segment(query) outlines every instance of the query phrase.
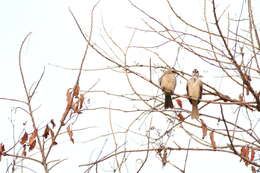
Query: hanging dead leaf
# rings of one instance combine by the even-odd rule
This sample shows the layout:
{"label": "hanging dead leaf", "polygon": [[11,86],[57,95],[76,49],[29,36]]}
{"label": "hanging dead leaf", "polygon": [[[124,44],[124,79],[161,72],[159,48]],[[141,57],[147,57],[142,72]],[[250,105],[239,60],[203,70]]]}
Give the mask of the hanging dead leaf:
{"label": "hanging dead leaf", "polygon": [[4,155],[3,154],[5,151],[4,143],[3,145],[1,142],[0,147],[0,155]]}
{"label": "hanging dead leaf", "polygon": [[64,116],[66,117],[69,112],[71,108],[71,103],[67,103],[67,105],[63,115]]}
{"label": "hanging dead leaf", "polygon": [[0,162],[2,158],[2,156],[6,155],[4,154],[5,150],[4,144],[1,143],[0,146]]}
{"label": "hanging dead leaf", "polygon": [[22,145],[26,143],[28,139],[28,135],[27,132],[25,132],[21,139],[20,144],[22,144]]}
{"label": "hanging dead leaf", "polygon": [[182,101],[180,99],[176,99],[176,102],[181,109],[182,107]]}
{"label": "hanging dead leaf", "polygon": [[56,125],[53,119],[51,119],[50,123],[52,124],[52,128],[55,128]]}
{"label": "hanging dead leaf", "polygon": [[244,159],[242,157],[246,156],[245,155],[245,151],[246,152],[245,146],[244,146],[242,147],[241,148],[241,156],[242,156],[240,160],[240,162]]}
{"label": "hanging dead leaf", "polygon": [[1,143],[0,146],[0,153],[6,152],[5,151],[5,149],[4,144]]}
{"label": "hanging dead leaf", "polygon": [[164,150],[163,155],[161,159],[162,159],[162,165],[165,166],[167,162],[167,152],[168,151]]}
{"label": "hanging dead leaf", "polygon": [[52,143],[53,145],[57,145],[57,143],[54,138],[55,138],[55,135],[53,131],[51,130],[53,129],[49,129],[51,135]]}
{"label": "hanging dead leaf", "polygon": [[30,143],[29,147],[29,151],[31,151],[35,148],[36,144],[36,139],[35,139]]}
{"label": "hanging dead leaf", "polygon": [[179,117],[179,121],[184,122],[185,119],[184,118],[182,114],[180,112],[179,114],[177,114],[178,119]]}
{"label": "hanging dead leaf", "polygon": [[29,139],[29,145],[31,146],[35,139],[38,134],[38,130],[36,128],[33,133],[31,135]]}
{"label": "hanging dead leaf", "polygon": [[55,135],[54,136],[54,132],[50,129],[50,133],[52,138],[53,139]]}
{"label": "hanging dead leaf", "polygon": [[67,98],[66,99],[67,103],[70,103],[72,99],[72,95],[71,94],[70,87],[68,90],[67,88],[66,96]]}
{"label": "hanging dead leaf", "polygon": [[204,139],[207,135],[207,133],[208,129],[206,124],[205,123],[202,119],[200,119],[201,121],[202,135],[202,139]]}
{"label": "hanging dead leaf", "polygon": [[243,156],[247,158],[248,158],[249,154],[249,147],[248,146],[244,146],[244,151]]}
{"label": "hanging dead leaf", "polygon": [[84,98],[84,94],[80,94],[79,101],[79,108],[80,110],[83,106]]}
{"label": "hanging dead leaf", "polygon": [[49,136],[49,132],[50,128],[49,128],[48,124],[47,124],[43,134],[43,136],[45,139]]}
{"label": "hanging dead leaf", "polygon": [[255,151],[253,147],[251,147],[251,155],[250,160],[253,161],[255,156]]}
{"label": "hanging dead leaf", "polygon": [[69,125],[67,128],[67,132],[70,138],[70,140],[74,145],[73,132],[70,127]]}
{"label": "hanging dead leaf", "polygon": [[213,149],[216,150],[217,147],[215,142],[214,135],[214,131],[215,130],[211,131],[209,135],[210,135],[210,138]]}
{"label": "hanging dead leaf", "polygon": [[77,100],[77,102],[73,104],[73,109],[74,113],[79,113],[79,102]]}
{"label": "hanging dead leaf", "polygon": [[80,89],[79,85],[76,85],[74,88],[73,92],[73,96],[78,97]]}
{"label": "hanging dead leaf", "polygon": [[[245,157],[247,159],[249,159],[249,149],[251,149],[247,146],[245,146],[244,158]],[[244,160],[246,166],[250,165],[248,164],[250,163],[246,160]]]}
{"label": "hanging dead leaf", "polygon": [[26,148],[26,144],[24,144],[23,147],[22,156],[26,156],[27,155]]}

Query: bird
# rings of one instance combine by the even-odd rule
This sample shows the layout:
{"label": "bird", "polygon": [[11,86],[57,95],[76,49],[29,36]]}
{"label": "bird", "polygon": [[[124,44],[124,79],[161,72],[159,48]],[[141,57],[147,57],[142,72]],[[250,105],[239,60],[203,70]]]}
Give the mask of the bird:
{"label": "bird", "polygon": [[175,71],[172,69],[168,69],[168,70],[164,72],[164,73],[160,78],[159,83],[160,81],[160,86],[165,95],[165,99],[164,106],[165,109],[169,108],[173,108],[173,105],[171,95],[173,95],[176,85],[176,82]]}
{"label": "bird", "polygon": [[191,116],[192,119],[198,119],[199,117],[198,105],[202,96],[203,83],[202,82],[199,78],[199,71],[196,69],[194,69],[192,73],[192,78],[187,81],[187,85],[186,88],[189,101],[192,105],[192,109]]}

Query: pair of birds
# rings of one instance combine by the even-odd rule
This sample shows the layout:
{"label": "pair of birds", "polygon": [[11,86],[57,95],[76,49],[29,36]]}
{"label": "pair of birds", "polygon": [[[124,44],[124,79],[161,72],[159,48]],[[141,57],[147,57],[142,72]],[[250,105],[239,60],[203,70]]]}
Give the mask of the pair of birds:
{"label": "pair of birds", "polygon": [[[198,119],[199,117],[198,105],[202,96],[202,89],[203,85],[201,80],[199,78],[199,71],[196,69],[194,69],[192,73],[192,77],[187,82],[186,88],[187,94],[189,100],[192,105],[192,109],[191,116],[192,119]],[[175,72],[173,69],[169,69],[161,76],[160,81],[160,86],[163,91],[165,94],[165,100],[164,107],[165,109],[169,108],[173,108],[173,105],[171,96],[171,94],[172,96],[176,86],[176,81]]]}

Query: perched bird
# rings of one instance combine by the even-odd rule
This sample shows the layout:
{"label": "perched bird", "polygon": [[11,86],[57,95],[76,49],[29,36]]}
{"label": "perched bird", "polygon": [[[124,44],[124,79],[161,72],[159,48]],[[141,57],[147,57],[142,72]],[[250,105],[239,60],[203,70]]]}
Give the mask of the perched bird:
{"label": "perched bird", "polygon": [[176,80],[175,73],[173,69],[170,69],[168,70],[161,76],[160,81],[160,86],[163,91],[165,94],[165,100],[164,107],[165,109],[169,108],[173,108],[173,104],[172,101],[171,96],[173,93],[175,89],[176,85]]}
{"label": "perched bird", "polygon": [[193,70],[192,78],[188,80],[186,88],[187,92],[188,97],[189,95],[189,100],[192,105],[192,109],[191,116],[192,119],[198,119],[199,117],[198,105],[202,96],[203,83],[202,82],[199,78],[199,71],[196,69]]}

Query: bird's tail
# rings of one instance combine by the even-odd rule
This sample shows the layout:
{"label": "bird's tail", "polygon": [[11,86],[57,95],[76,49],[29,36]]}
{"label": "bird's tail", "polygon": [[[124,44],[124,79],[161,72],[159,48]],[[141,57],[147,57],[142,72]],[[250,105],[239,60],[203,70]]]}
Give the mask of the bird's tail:
{"label": "bird's tail", "polygon": [[194,119],[198,119],[199,118],[199,114],[198,107],[197,103],[192,103],[192,107],[191,118]]}
{"label": "bird's tail", "polygon": [[172,102],[171,95],[167,94],[165,94],[165,102],[164,107],[165,109],[169,108],[173,108],[173,103]]}

